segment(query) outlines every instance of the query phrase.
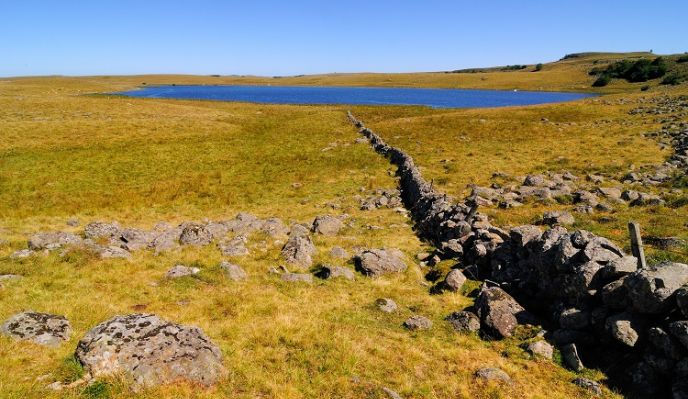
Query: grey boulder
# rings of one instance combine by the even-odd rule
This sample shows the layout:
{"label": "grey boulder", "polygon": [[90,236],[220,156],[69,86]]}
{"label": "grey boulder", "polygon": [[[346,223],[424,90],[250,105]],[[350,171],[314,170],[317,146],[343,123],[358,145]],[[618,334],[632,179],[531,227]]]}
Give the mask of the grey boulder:
{"label": "grey boulder", "polygon": [[312,227],[312,231],[316,233],[328,236],[334,236],[345,226],[339,218],[327,215],[316,217],[313,223]]}
{"label": "grey boulder", "polygon": [[0,329],[2,334],[15,339],[30,341],[42,345],[55,347],[68,340],[72,330],[69,321],[63,316],[28,311],[17,314],[5,321]]}
{"label": "grey boulder", "polygon": [[220,264],[221,269],[222,269],[227,277],[228,278],[233,281],[241,281],[247,279],[247,275],[245,271],[239,266],[235,264],[226,261],[222,261]]}
{"label": "grey boulder", "polygon": [[527,323],[533,323],[533,317],[514,299],[502,289],[498,287],[491,287],[489,288],[483,288],[475,302],[476,313],[480,318],[482,326],[482,331],[491,337],[499,339],[511,336],[517,325]]}
{"label": "grey boulder", "polygon": [[135,385],[147,387],[183,380],[209,386],[215,383],[226,374],[220,350],[199,328],[181,325],[166,321],[153,314],[133,314],[124,316],[117,316],[94,327],[79,342],[74,355],[91,377],[122,375],[132,379]]}
{"label": "grey boulder", "polygon": [[688,265],[679,263],[665,262],[657,265],[639,270],[629,275],[625,280],[624,284],[628,291],[628,295],[632,303],[633,308],[639,313],[650,314],[660,314],[670,309],[672,304],[673,294],[682,286],[688,283]]}
{"label": "grey boulder", "polygon": [[366,275],[372,277],[378,277],[385,274],[392,273],[400,273],[407,269],[407,265],[404,260],[404,256],[402,252],[396,249],[373,249],[363,251],[360,255],[356,256],[354,260],[356,267]]}

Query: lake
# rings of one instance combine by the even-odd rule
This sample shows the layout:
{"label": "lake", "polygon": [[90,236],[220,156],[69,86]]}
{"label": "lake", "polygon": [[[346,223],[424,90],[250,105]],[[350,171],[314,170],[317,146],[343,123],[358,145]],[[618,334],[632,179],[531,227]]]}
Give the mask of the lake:
{"label": "lake", "polygon": [[192,99],[280,104],[340,104],[363,105],[417,105],[435,108],[474,108],[530,105],[570,101],[590,97],[591,94],[576,93],[461,89],[352,87],[289,86],[200,85],[171,85],[167,86],[152,86],[114,94],[143,98]]}

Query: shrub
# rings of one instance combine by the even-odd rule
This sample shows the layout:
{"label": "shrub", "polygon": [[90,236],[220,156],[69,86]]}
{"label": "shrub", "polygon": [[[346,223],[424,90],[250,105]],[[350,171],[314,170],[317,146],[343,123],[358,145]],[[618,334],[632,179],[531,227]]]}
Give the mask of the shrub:
{"label": "shrub", "polygon": [[597,78],[593,84],[593,87],[603,87],[607,85],[611,82],[611,78],[608,74],[603,74],[598,79]]}
{"label": "shrub", "polygon": [[672,74],[667,76],[662,80],[661,84],[664,85],[677,85],[681,83],[683,78],[679,75],[675,73]]}
{"label": "shrub", "polygon": [[688,62],[688,54],[686,55],[681,56],[675,61],[678,63],[683,63]]}
{"label": "shrub", "polygon": [[535,71],[541,71],[543,68],[543,64],[541,63],[537,63],[535,67]]}
{"label": "shrub", "polygon": [[645,85],[641,87],[641,91],[647,91],[651,88],[650,87],[649,85]]}

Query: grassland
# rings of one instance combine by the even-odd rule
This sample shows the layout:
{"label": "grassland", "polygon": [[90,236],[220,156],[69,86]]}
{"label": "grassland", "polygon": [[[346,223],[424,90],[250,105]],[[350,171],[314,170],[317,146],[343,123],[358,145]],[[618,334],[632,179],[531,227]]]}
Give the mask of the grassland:
{"label": "grassland", "polygon": [[[346,108],[334,106],[281,106],[195,101],[133,99],[93,94],[133,88],[141,84],[186,83],[315,84],[592,90],[582,60],[568,60],[539,72],[494,72],[471,74],[336,75],[277,79],[174,76],[0,79],[0,239],[0,273],[22,274],[26,278],[0,287],[0,320],[27,309],[66,315],[75,329],[71,340],[56,350],[0,338],[0,393],[7,398],[158,398],[162,397],[237,398],[382,398],[381,386],[391,387],[406,398],[553,398],[586,397],[586,393],[569,382],[576,376],[555,363],[530,359],[513,341],[485,342],[476,336],[455,334],[442,319],[472,302],[464,293],[430,295],[414,255],[427,247],[414,236],[409,220],[392,210],[360,211],[355,196],[367,189],[396,187],[390,165],[363,144],[354,144],[357,134],[344,117]],[[495,170],[517,175],[552,169],[610,172],[635,164],[661,162],[669,153],[639,133],[657,127],[653,121],[626,115],[636,97],[686,92],[682,87],[534,107],[475,110],[431,110],[419,107],[356,107],[352,110],[386,139],[412,153],[425,174],[452,195],[464,195],[467,183],[487,183]],[[79,231],[66,225],[66,220],[117,220],[126,225],[149,227],[157,222],[232,218],[239,210],[303,223],[320,214],[349,214],[351,225],[335,238],[314,237],[320,251],[315,262],[342,263],[326,255],[335,244],[351,251],[356,247],[399,247],[414,265],[402,275],[374,280],[359,277],[354,281],[321,281],[310,286],[288,285],[266,271],[279,263],[279,244],[256,232],[250,239],[251,256],[239,261],[251,277],[241,284],[225,280],[218,265],[222,258],[216,248],[189,248],[160,255],[137,251],[132,260],[101,260],[81,251],[15,260],[7,255],[24,246],[29,233],[53,229]],[[115,315],[142,311],[155,313],[169,320],[199,326],[221,347],[230,376],[218,386],[207,390],[181,384],[133,394],[117,379],[57,393],[44,389],[49,382],[75,380],[82,372],[71,356],[77,341],[92,326]],[[624,242],[626,218],[636,218],[657,234],[685,236],[686,207],[678,208],[619,208],[616,222],[602,224],[593,217],[579,219],[579,225]],[[534,204],[511,211],[488,210],[502,224],[530,222],[544,207]],[[498,366],[513,376],[513,385],[483,384],[472,378],[476,368]],[[169,282],[161,276],[176,263],[195,265],[202,270],[198,277]],[[409,333],[400,324],[411,314],[427,315],[436,325],[428,332]],[[402,306],[398,314],[381,314],[373,304],[378,297],[390,297]],[[636,90],[634,85],[618,82],[603,90]],[[585,371],[586,375],[603,380],[599,372]]]}

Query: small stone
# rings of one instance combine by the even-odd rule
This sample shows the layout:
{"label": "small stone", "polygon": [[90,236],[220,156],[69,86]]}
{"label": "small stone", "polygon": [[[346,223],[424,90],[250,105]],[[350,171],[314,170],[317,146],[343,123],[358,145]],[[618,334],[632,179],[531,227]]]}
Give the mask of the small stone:
{"label": "small stone", "polygon": [[325,279],[342,278],[348,280],[355,280],[355,275],[353,271],[345,267],[328,265],[323,265],[317,275],[319,277]]}
{"label": "small stone", "polygon": [[299,273],[294,273],[288,272],[281,275],[281,279],[286,282],[297,282],[312,283],[313,281],[313,277],[311,274]]}
{"label": "small stone", "polygon": [[67,218],[66,224],[71,227],[76,227],[80,224],[78,219],[74,218],[69,218],[68,220]]}
{"label": "small stone", "polygon": [[407,329],[412,330],[429,330],[432,326],[432,321],[427,318],[419,315],[415,315],[408,318],[403,324]]}
{"label": "small stone", "polygon": [[551,211],[549,212],[545,212],[543,215],[542,223],[550,226],[557,225],[571,225],[575,223],[575,219],[571,213],[564,211]]}
{"label": "small stone", "polygon": [[381,298],[376,300],[376,304],[380,310],[386,313],[392,313],[396,311],[398,307],[396,303],[391,299],[387,298]]}
{"label": "small stone", "polygon": [[334,258],[341,259],[346,259],[350,257],[349,253],[347,251],[340,247],[333,247],[330,251],[330,256]]}
{"label": "small stone", "polygon": [[245,271],[239,266],[235,264],[231,263],[227,261],[221,261],[220,266],[223,270],[228,278],[233,281],[241,281],[247,279],[247,275]]}
{"label": "small stone", "polygon": [[507,373],[502,370],[498,368],[486,367],[488,368],[482,368],[477,370],[475,374],[476,378],[487,381],[492,381],[506,383],[510,383],[511,379]]}
{"label": "small stone", "polygon": [[28,249],[21,249],[23,250],[18,250],[9,255],[11,259],[22,259],[27,258],[35,254],[34,250]]}
{"label": "small stone", "polygon": [[602,391],[600,383],[586,378],[579,377],[573,380],[573,384],[578,386],[591,392],[597,395],[601,395]]}
{"label": "small stone", "polygon": [[553,356],[554,349],[552,345],[545,341],[538,341],[532,342],[527,344],[526,348],[527,352],[536,357],[545,358],[543,359],[551,360]]}
{"label": "small stone", "polygon": [[165,277],[169,279],[174,279],[194,275],[199,273],[201,269],[194,267],[189,267],[182,265],[176,265],[166,273]]}
{"label": "small stone", "polygon": [[476,314],[472,312],[466,311],[459,311],[451,314],[444,319],[448,321],[455,331],[462,332],[477,332],[480,328],[480,320]]}
{"label": "small stone", "polygon": [[390,389],[386,387],[383,387],[382,389],[384,393],[388,396],[389,399],[402,399],[402,398],[397,392]]}

